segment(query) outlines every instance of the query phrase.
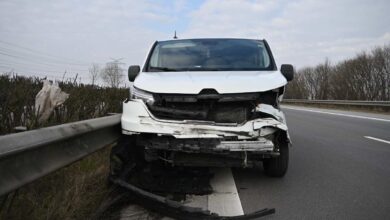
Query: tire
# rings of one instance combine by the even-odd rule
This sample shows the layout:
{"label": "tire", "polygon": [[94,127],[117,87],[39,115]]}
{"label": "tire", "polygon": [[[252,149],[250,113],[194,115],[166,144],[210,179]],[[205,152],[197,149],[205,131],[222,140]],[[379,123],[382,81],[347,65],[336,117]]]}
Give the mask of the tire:
{"label": "tire", "polygon": [[286,173],[288,169],[289,155],[289,148],[288,143],[284,142],[278,143],[279,145],[279,149],[280,155],[277,157],[266,159],[263,161],[263,165],[264,171],[267,176],[274,177],[283,177]]}

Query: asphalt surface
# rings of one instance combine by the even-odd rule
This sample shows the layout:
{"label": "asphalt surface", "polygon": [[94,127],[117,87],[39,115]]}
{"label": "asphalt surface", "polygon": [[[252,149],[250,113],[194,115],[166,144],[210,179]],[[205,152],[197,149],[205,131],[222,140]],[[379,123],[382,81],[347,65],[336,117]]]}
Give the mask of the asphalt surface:
{"label": "asphalt surface", "polygon": [[[294,109],[284,109],[293,146],[290,150],[290,160],[288,172],[284,178],[270,178],[263,175],[262,170],[255,170],[235,169],[233,173],[243,210],[247,213],[264,208],[276,208],[276,214],[263,219],[390,219],[390,143],[383,142],[365,137],[366,136],[390,141],[390,117],[385,115],[360,113],[296,107],[302,109],[315,111],[306,111]],[[335,113],[331,114],[320,113],[316,111]],[[384,120],[370,119],[371,117]]]}

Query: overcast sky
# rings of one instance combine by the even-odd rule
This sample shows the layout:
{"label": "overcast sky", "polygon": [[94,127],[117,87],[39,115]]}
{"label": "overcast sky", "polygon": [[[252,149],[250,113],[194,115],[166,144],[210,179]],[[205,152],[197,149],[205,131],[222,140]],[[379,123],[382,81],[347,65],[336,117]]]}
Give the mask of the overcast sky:
{"label": "overcast sky", "polygon": [[179,38],[220,37],[234,37],[266,39],[274,53],[277,64],[291,63],[299,68],[318,64],[328,57],[333,63],[353,56],[360,51],[390,43],[390,0],[306,0],[260,1],[199,0],[187,1],[183,0],[165,1],[107,1],[103,0],[85,1],[67,0],[61,1],[25,0],[0,0],[0,71],[13,71],[28,75],[47,75],[53,78],[62,76],[64,71],[73,76],[77,71],[86,81],[88,77],[87,69],[92,62],[102,64],[121,57],[125,67],[131,64],[142,64],[150,45],[156,40],[171,39],[176,29]]}

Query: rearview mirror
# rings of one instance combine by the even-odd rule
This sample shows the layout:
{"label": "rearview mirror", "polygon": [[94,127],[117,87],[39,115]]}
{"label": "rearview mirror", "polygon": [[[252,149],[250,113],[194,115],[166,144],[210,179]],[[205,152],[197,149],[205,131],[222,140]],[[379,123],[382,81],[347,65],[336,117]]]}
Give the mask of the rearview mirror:
{"label": "rearview mirror", "polygon": [[294,67],[290,64],[282,64],[281,66],[281,70],[280,70],[283,75],[287,80],[288,81],[292,81],[294,77]]}
{"label": "rearview mirror", "polygon": [[140,71],[140,66],[136,65],[133,65],[129,67],[128,72],[128,77],[130,82],[134,82],[135,78],[136,78]]}

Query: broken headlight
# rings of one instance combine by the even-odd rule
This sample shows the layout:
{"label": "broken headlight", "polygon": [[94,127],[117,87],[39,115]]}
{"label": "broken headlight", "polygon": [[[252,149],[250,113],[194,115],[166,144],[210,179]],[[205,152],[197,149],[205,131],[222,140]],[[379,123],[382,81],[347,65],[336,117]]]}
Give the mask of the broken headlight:
{"label": "broken headlight", "polygon": [[130,89],[130,98],[133,99],[140,99],[144,101],[144,103],[151,104],[155,103],[154,102],[154,99],[153,94],[137,88],[133,86],[131,86]]}

